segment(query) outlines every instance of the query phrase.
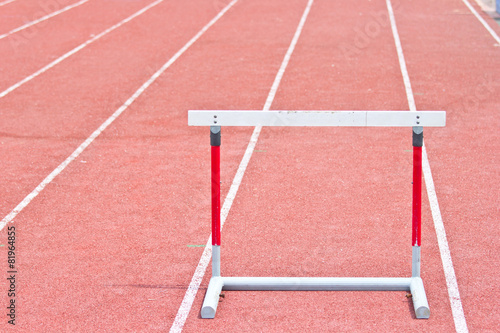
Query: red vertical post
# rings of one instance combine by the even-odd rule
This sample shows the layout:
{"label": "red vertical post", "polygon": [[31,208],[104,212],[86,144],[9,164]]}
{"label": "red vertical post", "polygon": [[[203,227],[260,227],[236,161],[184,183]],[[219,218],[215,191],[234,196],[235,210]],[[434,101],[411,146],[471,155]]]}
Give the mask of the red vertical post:
{"label": "red vertical post", "polygon": [[216,245],[220,246],[221,242],[221,236],[220,214],[221,210],[220,199],[221,196],[220,191],[220,141],[221,143],[220,134],[220,126],[211,126],[211,176],[212,208],[212,245]]}
{"label": "red vertical post", "polygon": [[412,214],[412,246],[421,246],[421,202],[422,180],[422,157],[423,135],[423,131],[422,127],[415,127],[413,130],[413,191]]}

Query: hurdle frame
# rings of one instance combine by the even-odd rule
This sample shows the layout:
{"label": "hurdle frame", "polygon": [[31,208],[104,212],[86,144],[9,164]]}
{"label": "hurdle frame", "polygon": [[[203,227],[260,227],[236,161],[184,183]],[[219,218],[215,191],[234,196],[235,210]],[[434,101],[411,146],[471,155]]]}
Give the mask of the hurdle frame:
{"label": "hurdle frame", "polygon": [[[443,127],[446,123],[446,111],[440,111],[265,111],[243,110],[189,110],[188,115],[188,126],[210,126],[212,215],[212,274],[201,311],[201,318],[214,319],[222,290],[262,290],[303,291],[411,291],[415,315],[417,319],[429,319],[430,311],[422,279],[420,275],[421,255],[421,210],[423,127]],[[221,130],[222,126],[278,126],[367,127],[412,127],[413,165],[412,214],[412,277],[242,277],[222,277],[220,266],[221,261],[220,186],[220,160]]]}

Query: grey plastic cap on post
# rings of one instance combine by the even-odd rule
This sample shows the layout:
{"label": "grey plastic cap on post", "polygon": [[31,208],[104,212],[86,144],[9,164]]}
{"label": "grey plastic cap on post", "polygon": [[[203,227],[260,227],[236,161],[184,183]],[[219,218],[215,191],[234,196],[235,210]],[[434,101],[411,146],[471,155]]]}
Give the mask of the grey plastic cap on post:
{"label": "grey plastic cap on post", "polygon": [[210,136],[211,146],[220,146],[221,144],[221,127],[219,126],[211,126],[210,129]]}
{"label": "grey plastic cap on post", "polygon": [[423,145],[423,127],[421,126],[414,126],[413,129],[413,146],[416,147],[422,147]]}

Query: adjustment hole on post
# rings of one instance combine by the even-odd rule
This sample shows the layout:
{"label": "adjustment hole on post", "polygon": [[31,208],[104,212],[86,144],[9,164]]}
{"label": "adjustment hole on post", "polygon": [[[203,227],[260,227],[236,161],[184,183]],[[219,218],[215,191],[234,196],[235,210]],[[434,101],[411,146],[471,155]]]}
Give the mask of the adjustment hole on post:
{"label": "adjustment hole on post", "polygon": [[214,118],[217,118],[217,115],[214,115]]}
{"label": "adjustment hole on post", "polygon": [[420,119],[420,116],[417,115],[416,118],[419,119]]}

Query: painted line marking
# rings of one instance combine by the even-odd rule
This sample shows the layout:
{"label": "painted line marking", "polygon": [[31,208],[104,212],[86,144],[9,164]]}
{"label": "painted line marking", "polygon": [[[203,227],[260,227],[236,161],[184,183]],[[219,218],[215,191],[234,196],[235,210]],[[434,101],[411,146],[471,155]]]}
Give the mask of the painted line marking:
{"label": "painted line marking", "polygon": [[423,149],[423,171],[429,199],[440,251],[442,261],[445,273],[446,282],[450,301],[456,329],[457,332],[464,333],[468,332],[467,325],[459,292],[459,289],[453,265],[444,225],[442,218],[434,185],[433,179],[429,162],[427,157],[427,153],[424,144]]}
{"label": "painted line marking", "polygon": [[406,62],[404,56],[400,39],[396,24],[395,17],[392,5],[390,0],[386,0],[387,7],[388,9],[391,27],[396,48],[401,71],[403,78],[405,89],[410,111],[415,111],[417,110],[412,89],[410,80],[406,65]]}
{"label": "painted line marking", "polygon": [[157,0],[125,19],[109,28],[68,52],[31,75],[27,77],[0,93],[0,98],[2,98],[16,89],[52,68],[66,59],[75,54],[87,46],[92,43],[125,24],[142,14],[153,7],[164,1],[162,0]]}
{"label": "painted line marking", "polygon": [[[429,163],[424,142],[423,147],[423,152],[422,167],[435,228],[437,236],[440,253],[446,280],[449,297],[456,331],[460,333],[467,333],[468,331],[455,273],[443,222],[442,219]],[[391,1],[386,0],[386,2],[390,18],[391,26],[400,64],[401,71],[403,76],[409,105],[411,111],[416,111],[416,107],[410,83],[410,80],[406,65],[393,11]]]}
{"label": "painted line marking", "polygon": [[489,25],[480,15],[474,8],[470,3],[468,0],[462,0],[464,3],[474,15],[486,29],[496,41],[499,45],[500,43],[500,38],[496,33]]}
{"label": "painted line marking", "polygon": [[77,3],[68,6],[64,8],[49,14],[45,16],[31,22],[29,22],[25,24],[24,25],[10,31],[10,32],[0,35],[0,40],[13,34],[23,30],[54,17],[71,9],[79,6],[89,1],[90,0],[82,0]]}
{"label": "painted line marking", "polygon": [[15,1],[17,0],[8,0],[0,3],[0,7],[6,5]]}
{"label": "painted line marking", "polygon": [[[211,234],[208,239],[204,250],[186,292],[170,330],[170,333],[174,333],[181,332],[189,314],[193,303],[210,261],[212,252],[211,243]],[[223,227],[235,198],[244,175],[259,137],[262,127],[255,127],[246,149],[221,210],[221,231]],[[263,111],[269,111],[282,78],[300,35],[314,0],[309,0],[290,45],[285,55],[279,70],[276,76],[264,106]]]}
{"label": "painted line marking", "polygon": [[[112,123],[159,77],[162,73],[166,70],[190,47],[231,7],[237,0],[233,0],[231,4],[222,11],[206,25],[178,51],[156,72],[118,109],[102,124],[64,161],[55,169],[20,203],[0,222],[0,231],[17,216],[40,192],[74,160]],[[164,0],[160,0],[139,11],[143,12]],[[134,17],[141,14],[137,12]]]}

